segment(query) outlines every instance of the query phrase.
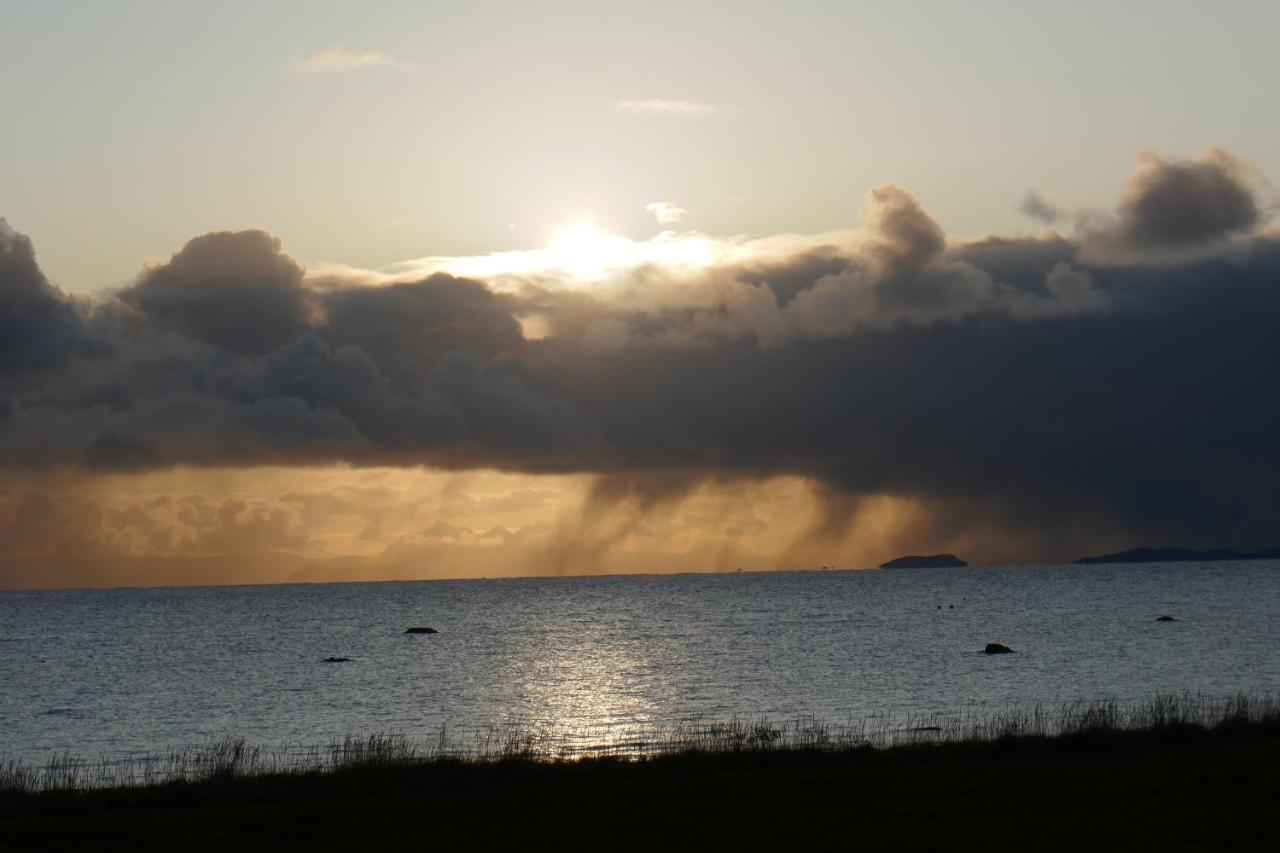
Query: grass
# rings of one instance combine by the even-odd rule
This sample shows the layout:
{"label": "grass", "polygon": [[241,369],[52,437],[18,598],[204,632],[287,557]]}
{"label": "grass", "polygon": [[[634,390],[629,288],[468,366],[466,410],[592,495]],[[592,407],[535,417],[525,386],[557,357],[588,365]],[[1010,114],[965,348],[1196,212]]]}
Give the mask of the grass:
{"label": "grass", "polygon": [[911,849],[1280,849],[1280,830],[1271,815],[1280,794],[1280,703],[1271,697],[1210,698],[1163,696],[1131,707],[1112,702],[1079,702],[1049,711],[1037,708],[984,715],[890,718],[835,725],[811,718],[785,722],[739,720],[684,726],[587,748],[574,739],[516,729],[475,733],[459,744],[442,732],[427,743],[394,734],[346,738],[323,747],[265,749],[234,739],[124,763],[84,763],[65,756],[40,769],[9,762],[0,769],[0,849],[379,849],[395,845],[412,849],[831,849],[847,847]]}
{"label": "grass", "polygon": [[557,762],[604,758],[642,760],[695,753],[717,755],[751,752],[840,752],[868,748],[882,749],[917,744],[970,744],[1020,738],[1040,738],[1193,728],[1208,730],[1241,725],[1276,725],[1280,719],[1280,697],[1227,696],[1163,695],[1131,706],[1108,700],[1072,702],[1052,710],[1040,706],[986,713],[880,716],[839,724],[811,716],[780,722],[764,718],[690,723],[634,731],[597,742],[588,735],[522,727],[480,730],[459,741],[451,740],[446,727],[430,740],[414,740],[399,732],[349,736],[324,746],[293,744],[269,747],[239,738],[224,738],[159,754],[137,754],[91,762],[69,755],[58,756],[42,767],[11,761],[0,762],[0,794],[141,787],[239,777],[329,773],[352,768],[425,765],[446,761],[488,764],[514,760]]}

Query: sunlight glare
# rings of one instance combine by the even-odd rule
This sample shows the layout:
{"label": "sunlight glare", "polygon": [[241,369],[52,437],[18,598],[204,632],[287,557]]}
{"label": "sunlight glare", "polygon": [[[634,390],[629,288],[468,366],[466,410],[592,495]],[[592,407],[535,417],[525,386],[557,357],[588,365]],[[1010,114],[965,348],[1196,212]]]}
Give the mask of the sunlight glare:
{"label": "sunlight glare", "polygon": [[403,277],[427,275],[441,271],[455,275],[485,279],[495,288],[501,290],[514,285],[502,276],[549,274],[553,279],[541,282],[542,286],[563,287],[586,284],[597,287],[605,280],[626,270],[649,265],[665,267],[675,272],[702,269],[743,252],[740,246],[692,232],[664,231],[646,240],[636,240],[606,232],[586,221],[580,221],[556,231],[546,247],[467,257],[430,257],[403,263],[384,271],[389,275]]}
{"label": "sunlight glare", "polygon": [[553,239],[551,247],[555,260],[555,265],[582,279],[599,279],[608,269],[618,268],[627,264],[633,248],[632,242],[624,238],[607,234],[587,222],[579,222],[560,230]]}

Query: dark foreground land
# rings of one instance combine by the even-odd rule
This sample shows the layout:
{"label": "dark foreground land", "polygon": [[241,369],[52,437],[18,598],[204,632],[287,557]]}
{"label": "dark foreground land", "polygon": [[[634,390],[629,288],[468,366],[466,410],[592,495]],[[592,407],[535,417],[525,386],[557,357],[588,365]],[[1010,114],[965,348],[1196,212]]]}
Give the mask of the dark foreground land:
{"label": "dark foreground land", "polygon": [[325,774],[234,777],[137,789],[0,793],[1,850],[604,850],[735,849],[780,851],[814,849],[975,850],[1279,850],[1280,841],[1280,725],[1270,721],[1216,727],[1175,726],[1152,731],[1084,733],[1054,738],[1023,737],[994,742],[820,752],[760,750],[716,754],[690,753],[635,763],[613,760],[552,763],[523,760],[356,766]]}

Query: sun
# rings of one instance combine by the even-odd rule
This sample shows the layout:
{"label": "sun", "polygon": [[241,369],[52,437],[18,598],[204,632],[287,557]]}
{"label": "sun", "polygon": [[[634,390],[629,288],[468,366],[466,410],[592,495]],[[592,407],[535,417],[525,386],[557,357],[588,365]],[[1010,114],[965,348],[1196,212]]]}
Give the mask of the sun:
{"label": "sun", "polygon": [[503,252],[480,256],[431,259],[433,271],[442,270],[458,276],[488,279],[499,289],[518,285],[504,280],[504,276],[539,275],[541,286],[588,286],[595,288],[625,283],[627,272],[641,267],[666,268],[677,274],[713,266],[729,249],[702,234],[666,231],[648,239],[637,240],[604,231],[584,218],[555,231],[544,247]]}
{"label": "sun", "polygon": [[577,254],[590,253],[597,250],[603,242],[607,240],[607,235],[592,224],[585,222],[578,222],[563,228],[555,234],[552,243],[552,248],[567,254]]}
{"label": "sun", "polygon": [[592,279],[602,277],[608,270],[625,264],[629,258],[631,242],[624,238],[608,234],[588,222],[578,222],[562,229],[555,234],[550,249],[556,266],[584,279]]}

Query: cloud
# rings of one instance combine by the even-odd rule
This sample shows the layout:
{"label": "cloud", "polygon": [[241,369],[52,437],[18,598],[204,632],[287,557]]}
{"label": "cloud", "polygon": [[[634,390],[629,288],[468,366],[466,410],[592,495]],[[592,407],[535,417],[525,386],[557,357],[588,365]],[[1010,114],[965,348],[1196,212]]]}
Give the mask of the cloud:
{"label": "cloud", "polygon": [[1096,258],[1128,258],[1140,253],[1188,254],[1250,231],[1262,223],[1267,212],[1259,197],[1270,185],[1253,166],[1232,153],[1212,147],[1196,158],[1171,158],[1150,150],[1138,154],[1138,167],[1126,182],[1120,203],[1114,213],[1085,212],[1080,218],[1079,226],[1087,251]]}
{"label": "cloud", "polygon": [[[297,524],[286,509],[258,500],[231,499],[223,501],[215,506],[204,507],[213,517],[211,521],[200,526],[181,546],[181,551],[192,555],[235,555],[299,549],[306,545],[308,535],[306,530]],[[202,502],[199,497],[190,497],[187,502]]]}
{"label": "cloud", "polygon": [[[770,565],[765,554],[747,554],[742,546],[766,545],[770,535],[786,543],[796,523],[773,512],[769,523],[755,516],[753,502],[783,497],[803,514],[811,502],[802,483],[782,482],[744,488],[736,484],[714,484],[685,491],[642,486],[643,501],[612,485],[593,490],[589,478],[535,477],[487,472],[459,474],[406,470],[270,469],[177,471],[130,477],[56,476],[0,483],[0,587],[158,583],[259,582],[546,574],[589,571],[681,570]],[[591,512],[575,512],[587,491],[600,495],[586,503]]]}
{"label": "cloud", "polygon": [[1044,284],[1045,293],[1041,295],[1019,293],[1010,303],[1010,315],[1016,319],[1026,319],[1104,313],[1111,308],[1110,296],[1099,287],[1088,272],[1078,270],[1068,262],[1060,261],[1053,266],[1045,277]]}
{"label": "cloud", "polygon": [[80,339],[80,321],[70,299],[49,283],[37,265],[34,249],[29,239],[13,230],[4,219],[0,217],[0,378],[25,373],[63,361],[78,348]]}
{"label": "cloud", "polygon": [[859,329],[952,322],[981,316],[1021,318],[1059,316],[1105,310],[1109,301],[1103,293],[1091,293],[1086,299],[1079,286],[1064,284],[1062,271],[1037,269],[1029,282],[1001,282],[989,270],[949,250],[943,230],[909,191],[897,185],[886,185],[870,191],[866,235],[858,253],[843,270],[820,278],[795,296],[781,313],[785,328],[784,339],[845,337]]}
{"label": "cloud", "polygon": [[716,114],[718,110],[714,105],[684,100],[654,99],[620,101],[614,105],[614,111],[629,115],[687,117],[704,117]]}
{"label": "cloud", "polygon": [[242,352],[263,353],[295,339],[307,325],[307,295],[302,286],[303,266],[281,250],[280,239],[260,230],[238,232],[214,232],[190,240],[169,262],[144,270],[137,282],[119,293],[119,300],[135,308],[159,327],[172,330],[197,340]]}
{"label": "cloud", "polygon": [[1020,211],[1027,216],[1047,224],[1053,224],[1066,218],[1067,212],[1058,206],[1053,204],[1038,191],[1034,189],[1029,189],[1024,196],[1019,206]]}
{"label": "cloud", "polygon": [[1122,231],[1134,244],[1146,246],[1194,245],[1250,229],[1259,222],[1260,211],[1251,185],[1255,179],[1252,169],[1243,161],[1222,149],[1213,148],[1197,159],[1170,159],[1152,151],[1138,155],[1139,168],[1127,183],[1118,213]]}
{"label": "cloud", "polygon": [[669,202],[653,202],[645,206],[645,210],[653,215],[659,224],[665,225],[678,223],[686,215],[688,211]]}
{"label": "cloud", "polygon": [[291,61],[288,68],[291,73],[304,74],[322,74],[343,73],[377,67],[388,67],[407,70],[411,65],[378,51],[355,51],[346,49],[340,46],[334,46]]}
{"label": "cloud", "polygon": [[[1260,183],[1232,154],[1213,152],[1190,160],[1144,158],[1106,222],[1070,235],[950,241],[918,197],[892,183],[870,191],[862,228],[828,235],[716,241],[701,235],[696,263],[648,251],[589,284],[553,269],[505,267],[486,279],[406,270],[377,274],[330,269],[312,276],[265,231],[219,232],[198,237],[124,289],[92,300],[64,295],[41,275],[29,242],[11,229],[0,232],[0,322],[13,333],[0,341],[0,466],[9,471],[152,471],[178,466],[381,465],[589,474],[613,479],[615,507],[646,507],[646,495],[689,494],[701,483],[792,477],[821,485],[831,503],[821,535],[860,525],[876,501],[889,501],[923,538],[1034,559],[1122,539],[1247,547],[1269,545],[1280,500],[1280,370],[1280,235],[1264,231]],[[269,512],[235,511],[243,529],[288,540],[290,528]],[[639,509],[606,527],[637,535],[646,522]],[[533,340],[522,331],[532,317],[543,331]]]}

